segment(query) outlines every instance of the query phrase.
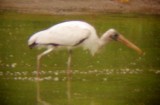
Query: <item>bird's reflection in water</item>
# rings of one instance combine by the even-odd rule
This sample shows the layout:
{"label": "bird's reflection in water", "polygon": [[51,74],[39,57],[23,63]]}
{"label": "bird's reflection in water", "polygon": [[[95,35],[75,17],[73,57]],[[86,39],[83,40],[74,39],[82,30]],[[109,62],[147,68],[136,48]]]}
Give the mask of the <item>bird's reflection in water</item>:
{"label": "bird's reflection in water", "polygon": [[72,101],[71,92],[71,77],[72,79],[71,75],[67,75],[67,82],[66,80],[67,84],[67,95],[68,105],[72,105]]}
{"label": "bird's reflection in water", "polygon": [[[66,93],[67,93],[67,100],[68,102],[67,103],[68,105],[72,105],[72,102],[71,101],[72,99],[71,99],[71,79],[72,78],[71,75],[67,75],[66,87],[67,89],[66,89]],[[40,91],[40,82],[39,79],[36,81],[36,89],[37,89],[37,102],[38,104],[37,105],[53,105],[43,100],[42,101],[41,94],[40,93],[42,92]],[[40,77],[39,78],[40,78]]]}
{"label": "bird's reflection in water", "polygon": [[40,90],[40,81],[38,80],[36,81],[37,93],[37,102],[38,104],[36,105],[51,105],[51,104],[41,99]]}

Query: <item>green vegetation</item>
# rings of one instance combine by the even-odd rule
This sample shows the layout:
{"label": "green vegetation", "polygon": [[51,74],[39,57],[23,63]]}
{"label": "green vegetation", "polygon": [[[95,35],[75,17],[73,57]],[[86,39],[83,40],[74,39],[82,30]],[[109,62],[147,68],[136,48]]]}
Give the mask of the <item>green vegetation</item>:
{"label": "green vegetation", "polygon": [[[159,100],[160,94],[160,80],[159,76],[160,72],[160,49],[159,51],[160,43],[160,25],[159,27],[160,21],[159,16],[145,15],[121,14],[81,15],[35,15],[11,13],[0,13],[0,86],[0,103],[3,105],[36,105],[36,84],[34,81],[36,65],[36,55],[40,53],[43,49],[39,50],[35,49],[28,49],[27,42],[28,38],[34,33],[47,28],[57,23],[70,20],[81,20],[86,21],[93,25],[97,30],[98,35],[101,36],[107,29],[112,28],[116,29],[142,49],[146,53],[145,56],[140,56],[135,52],[122,45],[117,42],[113,42],[104,47],[96,56],[92,57],[88,51],[84,51],[80,48],[75,49],[73,53],[73,76],[71,82],[70,80],[71,105],[156,105],[160,104]],[[43,58],[42,63],[43,61],[41,77],[43,79],[40,83],[41,93],[41,98],[52,105],[67,105],[68,101],[67,94],[67,84],[65,71],[66,67],[66,63],[68,55],[66,50],[60,50],[54,52]]]}

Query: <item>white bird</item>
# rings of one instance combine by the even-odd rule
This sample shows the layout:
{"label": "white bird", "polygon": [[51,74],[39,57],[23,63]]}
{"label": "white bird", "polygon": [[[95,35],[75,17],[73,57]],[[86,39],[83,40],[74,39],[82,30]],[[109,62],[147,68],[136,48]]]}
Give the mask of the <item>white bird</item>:
{"label": "white bird", "polygon": [[144,53],[142,51],[142,50],[135,45],[129,41],[123,36],[115,30],[114,29],[110,29],[104,33],[101,37],[101,38],[98,37],[95,29],[93,26],[85,22],[81,21],[66,21],[68,22],[63,22],[53,26],[47,29],[36,33],[29,38],[28,43],[28,44],[30,48],[37,47],[44,47],[48,50],[46,50],[37,56],[37,77],[38,77],[40,69],[40,59],[45,55],[58,48],[64,47],[68,49],[69,55],[67,64],[68,66],[67,73],[70,74],[71,72],[71,67],[70,69],[71,63],[71,55],[72,49],[76,47],[81,46],[85,49],[88,49],[91,53],[93,55],[103,46],[107,43],[113,40],[116,41],[122,42],[123,43],[127,46],[135,50],[140,54]]}

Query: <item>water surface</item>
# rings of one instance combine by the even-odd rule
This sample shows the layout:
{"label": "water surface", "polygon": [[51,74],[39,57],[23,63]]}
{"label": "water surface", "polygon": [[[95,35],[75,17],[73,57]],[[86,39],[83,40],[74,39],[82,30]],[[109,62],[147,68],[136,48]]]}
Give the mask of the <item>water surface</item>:
{"label": "water surface", "polygon": [[[156,105],[160,104],[159,100],[160,94],[160,42],[160,35],[159,37],[160,29],[160,20],[159,16],[145,15],[136,15],[130,14],[124,15],[120,14],[86,15],[61,15],[57,16],[43,15],[35,15],[11,13],[0,13],[0,86],[0,101],[1,105],[67,105]],[[30,36],[36,32],[47,28],[55,24],[69,20],[81,20],[86,21],[93,25],[97,30],[98,35],[101,36],[104,32],[110,28],[114,28],[137,45],[145,52],[145,56],[139,56],[137,53],[117,42],[113,42],[105,46],[96,56],[92,57],[88,51],[84,51],[80,48],[75,49],[73,53],[73,63],[72,65],[73,73],[72,77],[67,77],[66,73],[66,63],[68,55],[66,50],[56,51],[46,56],[42,60],[41,80],[37,84],[36,79],[36,55],[42,52],[44,50],[29,49],[27,45],[27,41]],[[37,97],[40,99],[37,103]]]}

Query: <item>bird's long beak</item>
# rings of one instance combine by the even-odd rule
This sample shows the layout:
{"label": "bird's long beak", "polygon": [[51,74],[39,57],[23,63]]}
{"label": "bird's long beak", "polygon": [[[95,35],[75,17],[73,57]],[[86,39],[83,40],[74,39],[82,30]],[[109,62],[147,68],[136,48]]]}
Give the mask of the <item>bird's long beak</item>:
{"label": "bird's long beak", "polygon": [[138,54],[143,55],[144,54],[142,50],[134,44],[124,37],[123,35],[119,35],[117,38],[117,42],[118,41],[122,43],[130,48],[131,48],[137,52]]}

